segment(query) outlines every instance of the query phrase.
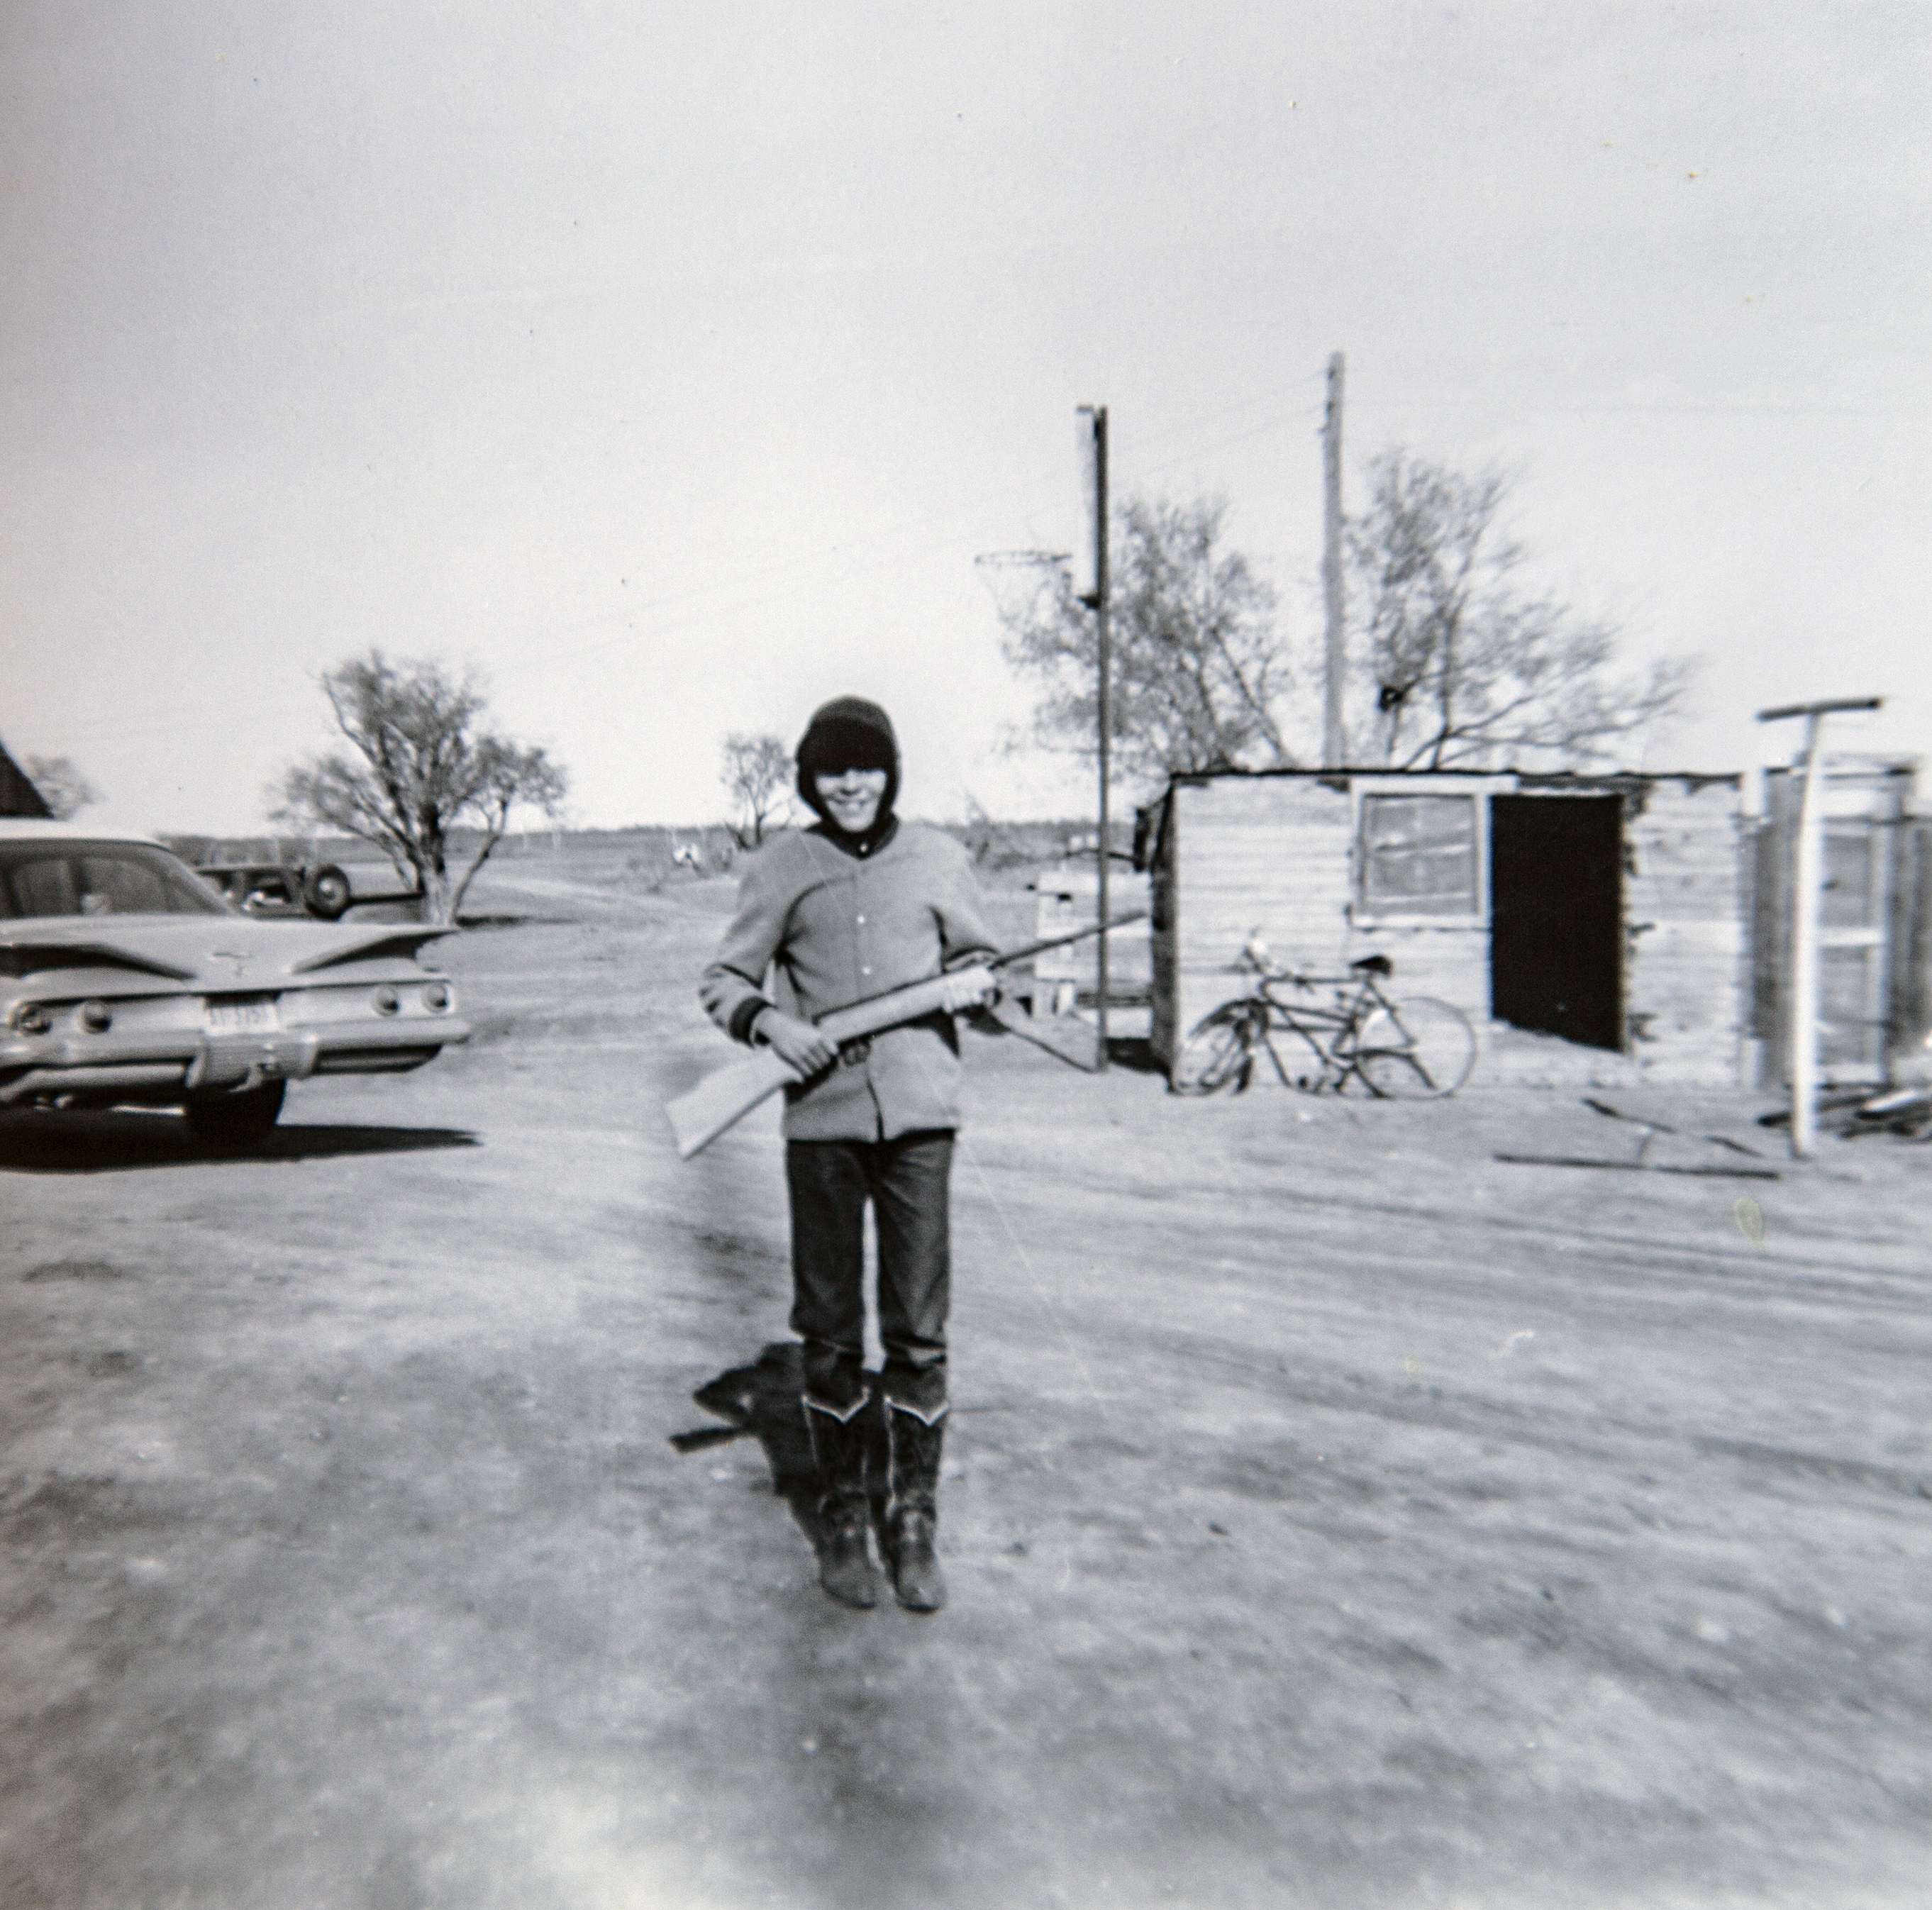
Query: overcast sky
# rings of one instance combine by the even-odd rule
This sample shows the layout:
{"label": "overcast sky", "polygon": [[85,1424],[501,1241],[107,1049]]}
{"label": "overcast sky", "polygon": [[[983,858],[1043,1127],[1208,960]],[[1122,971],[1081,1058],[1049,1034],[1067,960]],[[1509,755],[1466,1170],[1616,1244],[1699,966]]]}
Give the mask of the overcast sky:
{"label": "overcast sky", "polygon": [[901,728],[913,812],[1066,813],[1088,800],[1086,778],[1000,742],[1026,716],[976,553],[1071,544],[1078,520],[1073,409],[1109,405],[1117,493],[1227,496],[1234,538],[1276,583],[1290,630],[1318,642],[1322,370],[1332,349],[1348,354],[1348,490],[1382,445],[1520,472],[1517,520],[1556,588],[1624,622],[1631,653],[1704,655],[1693,718],[1651,748],[1651,767],[1744,768],[1790,747],[1749,721],[1762,704],[1822,694],[1884,694],[1890,706],[1846,743],[1932,751],[1923,579],[1928,535],[1929,13],[1922,4],[1300,4],[624,5],[277,0],[9,0],[0,10],[0,735],[16,755],[70,755],[106,796],[90,819],[160,830],[248,828],[280,766],[327,741],[316,673],[370,645],[479,665],[503,723],[568,763],[582,822],[695,821],[719,814],[718,742],[732,729],[797,733],[815,702],[848,690],[885,702]]}

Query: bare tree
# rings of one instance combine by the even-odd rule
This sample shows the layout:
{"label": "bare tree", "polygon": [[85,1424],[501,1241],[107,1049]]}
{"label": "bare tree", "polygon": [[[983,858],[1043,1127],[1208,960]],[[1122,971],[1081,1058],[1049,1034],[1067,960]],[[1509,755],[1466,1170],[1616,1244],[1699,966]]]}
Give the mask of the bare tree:
{"label": "bare tree", "polygon": [[98,793],[68,757],[28,757],[26,772],[55,820],[68,820],[82,808],[100,800]]}
{"label": "bare tree", "polygon": [[[1154,783],[1172,773],[1292,763],[1279,724],[1278,705],[1289,683],[1287,643],[1274,628],[1274,592],[1222,539],[1226,501],[1207,498],[1184,506],[1158,500],[1131,499],[1118,512],[1111,565],[1112,752],[1124,775]],[[1079,601],[1064,568],[1045,574],[1028,601],[1000,606],[1008,663],[1042,685],[1033,728],[1040,744],[1090,756],[1097,752],[1097,634],[1095,615]]]}
{"label": "bare tree", "polygon": [[1510,483],[1493,470],[1469,478],[1396,448],[1372,460],[1370,506],[1348,527],[1352,603],[1359,607],[1354,648],[1373,695],[1370,753],[1397,767],[1492,766],[1506,761],[1582,765],[1610,761],[1636,734],[1680,706],[1694,666],[1684,661],[1661,661],[1633,674],[1614,673],[1620,632],[1612,623],[1582,617],[1550,595],[1526,593],[1517,580],[1527,553],[1500,523]]}
{"label": "bare tree", "polygon": [[[377,845],[415,883],[430,921],[453,922],[473,877],[506,832],[512,808],[524,803],[556,816],[568,789],[567,772],[537,748],[526,747],[480,727],[488,704],[472,673],[456,680],[434,659],[390,661],[376,649],[324,673],[321,680],[339,728],[356,753],[334,752],[290,768],[270,796],[275,817],[342,831]],[[467,820],[484,838],[452,892],[448,868],[452,830]]]}
{"label": "bare tree", "polygon": [[731,826],[740,847],[748,850],[761,844],[766,830],[787,810],[794,773],[791,751],[776,734],[734,733],[726,737],[722,748],[723,769],[721,778],[730,796],[736,819]]}
{"label": "bare tree", "polygon": [[458,884],[450,901],[450,920],[458,920],[471,882],[507,832],[509,814],[519,804],[539,809],[555,824],[560,823],[568,785],[566,771],[550,761],[542,748],[518,745],[500,736],[485,736],[477,746],[480,784],[469,807],[484,826],[484,839]]}

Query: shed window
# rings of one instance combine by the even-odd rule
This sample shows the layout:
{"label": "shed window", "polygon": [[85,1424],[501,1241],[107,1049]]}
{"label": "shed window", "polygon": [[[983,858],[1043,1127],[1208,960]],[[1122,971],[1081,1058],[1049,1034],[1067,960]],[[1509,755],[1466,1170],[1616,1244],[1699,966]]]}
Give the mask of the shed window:
{"label": "shed window", "polygon": [[1366,910],[1374,914],[1466,916],[1480,913],[1478,890],[1477,802],[1473,795],[1370,794],[1363,798],[1361,831],[1363,901]]}

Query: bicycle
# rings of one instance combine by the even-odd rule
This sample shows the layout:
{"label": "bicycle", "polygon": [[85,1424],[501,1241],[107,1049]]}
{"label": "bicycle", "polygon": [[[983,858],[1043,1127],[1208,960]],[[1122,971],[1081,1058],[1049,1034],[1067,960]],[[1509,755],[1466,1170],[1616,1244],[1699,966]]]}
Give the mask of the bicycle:
{"label": "bicycle", "polygon": [[[1170,1078],[1174,1092],[1191,1094],[1244,1091],[1252,1080],[1258,1050],[1265,1050],[1282,1084],[1313,1092],[1343,1090],[1353,1077],[1380,1099],[1437,1099],[1451,1096],[1467,1081],[1477,1057],[1476,1037],[1468,1019],[1453,1005],[1426,997],[1391,1000],[1379,985],[1394,973],[1391,960],[1380,953],[1355,961],[1343,976],[1298,973],[1277,966],[1257,931],[1244,944],[1239,963],[1259,977],[1252,993],[1225,1003],[1198,1023],[1182,1045]],[[1307,1045],[1315,1071],[1291,1076],[1272,1038],[1276,1033],[1292,1033]],[[1286,986],[1311,995],[1321,988],[1332,991],[1332,1003],[1282,1000],[1270,991]]]}

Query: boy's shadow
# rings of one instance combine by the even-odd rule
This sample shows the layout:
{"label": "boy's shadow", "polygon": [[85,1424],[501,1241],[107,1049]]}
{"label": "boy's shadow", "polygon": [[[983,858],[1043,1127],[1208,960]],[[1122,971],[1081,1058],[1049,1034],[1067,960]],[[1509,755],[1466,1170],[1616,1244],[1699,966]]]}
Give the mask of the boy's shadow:
{"label": "boy's shadow", "polygon": [[[692,1396],[697,1404],[727,1423],[724,1427],[703,1429],[672,1435],[670,1441],[680,1453],[698,1452],[744,1437],[756,1438],[764,1452],[777,1493],[785,1499],[796,1522],[817,1549],[821,1534],[817,1507],[821,1489],[804,1417],[802,1347],[794,1341],[767,1345],[754,1364],[729,1369],[696,1390]],[[874,1527],[883,1527],[888,1455],[884,1399],[877,1372],[867,1372],[872,1396],[861,1417],[866,1429],[868,1490]]]}

